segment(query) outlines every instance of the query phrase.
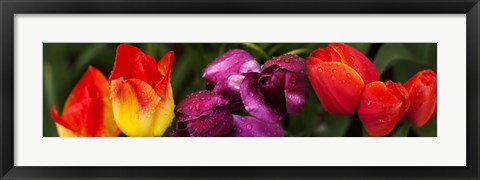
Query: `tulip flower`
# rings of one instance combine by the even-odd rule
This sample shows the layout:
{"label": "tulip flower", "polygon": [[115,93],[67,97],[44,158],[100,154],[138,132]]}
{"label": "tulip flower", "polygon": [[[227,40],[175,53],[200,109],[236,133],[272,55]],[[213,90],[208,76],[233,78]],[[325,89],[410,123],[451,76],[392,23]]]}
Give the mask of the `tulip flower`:
{"label": "tulip flower", "polygon": [[437,80],[435,72],[431,70],[425,70],[417,73],[405,83],[405,87],[409,94],[410,102],[411,103],[410,107],[405,114],[404,118],[410,122],[417,127],[421,127],[426,124],[431,117],[435,113],[437,104]]}
{"label": "tulip flower", "polygon": [[52,118],[56,124],[59,136],[63,137],[80,136],[86,136],[90,137],[97,136],[118,136],[120,131],[114,121],[111,103],[109,97],[109,87],[107,79],[100,71],[90,65],[87,70],[73,89],[66,100],[61,118],[55,107],[52,107],[50,112]]}
{"label": "tulip flower", "polygon": [[278,123],[271,123],[265,122],[250,116],[246,116],[232,115],[229,111],[228,106],[228,100],[224,98],[220,95],[212,91],[206,91],[202,91],[191,94],[178,105],[177,113],[179,114],[177,122],[177,129],[170,135],[175,136],[194,137],[217,136],[252,137],[279,136],[283,136],[283,130]]}
{"label": "tulip flower", "polygon": [[174,103],[170,81],[170,72],[174,55],[173,51],[168,52],[157,64],[153,58],[145,54],[139,49],[129,45],[122,44],[118,46],[114,66],[109,79],[111,83],[111,93],[113,112],[116,122],[120,129],[128,136],[161,136],[170,125],[174,116]]}
{"label": "tulip flower", "polygon": [[307,69],[308,77],[316,94],[325,110],[329,113],[343,115],[350,115],[355,113],[359,105],[362,92],[366,84],[378,80],[379,78],[378,74],[372,62],[367,57],[357,50],[345,44],[333,43],[324,48],[319,48],[312,52],[310,56],[307,59]]}
{"label": "tulip flower", "polygon": [[214,92],[208,91],[200,91],[189,95],[188,97],[179,103],[177,111],[179,115],[177,122],[177,128],[172,134],[172,136],[190,136],[194,137],[203,136],[228,136],[234,127],[233,117],[228,109],[227,105],[229,101],[225,99],[220,95]]}
{"label": "tulip flower", "polygon": [[208,81],[207,90],[211,90],[229,99],[230,103],[229,104],[230,109],[235,111],[241,109],[243,105],[239,94],[240,86],[243,81],[244,77],[241,73],[256,72],[261,72],[260,66],[256,60],[247,52],[243,50],[239,49],[234,49],[228,51],[217,58],[203,69],[203,77]]}
{"label": "tulip flower", "polygon": [[410,105],[407,91],[400,83],[396,83],[389,81],[385,83],[377,81],[367,84],[361,97],[358,113],[359,117],[367,132],[371,136],[384,136],[391,132],[391,131],[401,118]]}
{"label": "tulip flower", "polygon": [[[305,74],[305,60],[296,55],[286,54],[269,60],[261,68],[253,57],[244,50],[235,49],[227,52],[216,59],[203,70],[203,77],[208,81],[207,91],[201,91],[190,95],[180,103],[177,111],[178,115],[177,127],[171,136],[240,136],[244,137],[253,136],[283,136],[283,130],[278,123],[286,114],[297,115],[306,102],[307,94],[307,78]],[[230,114],[244,108],[252,116],[242,116]]]}
{"label": "tulip flower", "polygon": [[278,57],[273,58],[265,63],[262,67],[262,72],[260,73],[253,72],[244,74],[245,78],[242,83],[240,89],[241,98],[247,112],[255,118],[271,123],[276,123],[282,119],[287,114],[295,115],[299,113],[302,107],[305,105],[308,91],[307,86],[307,78],[305,74],[305,60],[297,55],[289,54],[285,54]]}

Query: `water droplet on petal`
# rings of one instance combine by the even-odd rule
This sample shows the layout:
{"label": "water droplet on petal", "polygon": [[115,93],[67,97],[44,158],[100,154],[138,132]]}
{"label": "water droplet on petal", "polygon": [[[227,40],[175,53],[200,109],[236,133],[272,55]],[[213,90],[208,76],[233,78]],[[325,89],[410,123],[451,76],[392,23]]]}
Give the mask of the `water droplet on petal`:
{"label": "water droplet on petal", "polygon": [[331,77],[331,80],[335,80],[335,76],[333,74]]}
{"label": "water droplet on petal", "polygon": [[318,68],[318,70],[320,73],[324,71],[323,70],[322,68]]}
{"label": "water droplet on petal", "polygon": [[247,130],[251,130],[252,129],[252,125],[251,124],[247,124],[246,126]]}

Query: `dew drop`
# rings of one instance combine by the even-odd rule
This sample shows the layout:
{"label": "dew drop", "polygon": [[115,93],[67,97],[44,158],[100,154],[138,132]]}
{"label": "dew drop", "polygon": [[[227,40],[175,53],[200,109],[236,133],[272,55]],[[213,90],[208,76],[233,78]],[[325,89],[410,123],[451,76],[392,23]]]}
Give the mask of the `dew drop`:
{"label": "dew drop", "polygon": [[252,129],[252,125],[251,124],[247,124],[246,126],[247,130],[251,130]]}
{"label": "dew drop", "polygon": [[322,68],[318,68],[318,70],[320,73],[324,71],[323,70]]}
{"label": "dew drop", "polygon": [[333,74],[331,77],[331,80],[335,80],[335,76]]}

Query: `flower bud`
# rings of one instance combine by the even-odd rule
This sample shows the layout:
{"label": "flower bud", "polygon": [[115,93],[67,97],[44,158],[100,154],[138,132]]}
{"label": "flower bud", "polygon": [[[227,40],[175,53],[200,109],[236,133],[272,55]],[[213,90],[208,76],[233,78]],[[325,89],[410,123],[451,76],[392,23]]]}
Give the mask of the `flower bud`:
{"label": "flower bud", "polygon": [[395,125],[396,125],[410,105],[407,92],[401,84],[388,81],[385,83],[378,81],[367,84],[361,97],[358,113],[360,119],[367,132],[370,136],[384,136],[391,132]]}
{"label": "flower bud", "polygon": [[122,44],[118,46],[114,66],[109,79],[111,82],[111,93],[113,112],[116,122],[120,129],[128,136],[161,136],[170,125],[174,116],[174,103],[170,79],[170,72],[174,54],[173,51],[168,52],[157,64],[153,58],[145,54],[139,49],[129,45]]}
{"label": "flower bud", "polygon": [[410,107],[407,111],[404,116],[405,119],[410,122],[417,127],[421,127],[427,123],[436,111],[437,101],[437,78],[435,73],[431,70],[425,70],[417,73],[405,83],[405,87],[409,94],[410,103]]}
{"label": "flower bud", "polygon": [[114,121],[111,103],[109,96],[109,86],[106,77],[98,70],[94,67],[90,66],[72,90],[65,103],[63,110],[62,117],[59,116],[55,107],[52,107],[50,113],[57,126],[58,133],[60,137],[73,136],[85,136],[89,137],[102,136],[118,136],[120,131]]}
{"label": "flower bud", "polygon": [[307,69],[308,77],[316,94],[325,110],[330,113],[344,115],[350,115],[355,113],[360,101],[360,97],[365,86],[365,84],[378,80],[379,78],[378,74],[372,62],[367,57],[357,50],[345,44],[332,43],[327,48],[319,48],[311,53],[311,54],[307,59]]}

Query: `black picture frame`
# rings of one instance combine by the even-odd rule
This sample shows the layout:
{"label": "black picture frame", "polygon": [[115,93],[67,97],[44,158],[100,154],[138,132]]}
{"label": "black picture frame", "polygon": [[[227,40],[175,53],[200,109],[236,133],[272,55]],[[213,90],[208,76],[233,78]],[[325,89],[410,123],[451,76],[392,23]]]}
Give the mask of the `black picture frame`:
{"label": "black picture frame", "polygon": [[[59,178],[118,179],[155,179],[159,178],[208,179],[234,178],[239,179],[365,179],[378,178],[382,179],[391,178],[439,179],[479,179],[479,144],[478,101],[479,60],[480,6],[479,0],[392,0],[388,1],[376,0],[233,0],[137,0],[100,0],[96,1],[88,0],[41,0],[37,1],[25,0],[0,0],[1,37],[0,112],[1,117],[0,126],[0,179],[50,179]],[[227,13],[249,13],[262,14],[271,13],[292,14],[296,13],[307,14],[325,13],[370,14],[410,14],[466,14],[467,24],[467,65],[466,69],[467,81],[467,167],[461,167],[27,167],[14,165],[14,58],[14,14],[70,14],[84,13],[105,14],[188,13],[212,13],[216,14]]]}

